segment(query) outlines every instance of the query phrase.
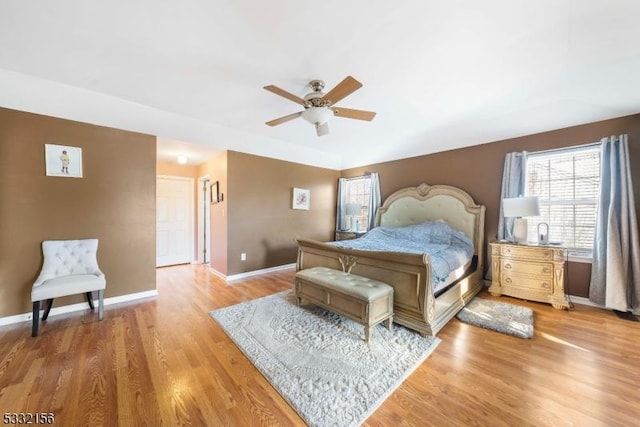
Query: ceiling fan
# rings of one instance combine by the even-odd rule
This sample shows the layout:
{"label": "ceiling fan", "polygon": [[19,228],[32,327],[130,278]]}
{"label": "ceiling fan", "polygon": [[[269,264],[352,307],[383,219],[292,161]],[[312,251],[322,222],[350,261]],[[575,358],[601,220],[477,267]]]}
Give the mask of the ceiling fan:
{"label": "ceiling fan", "polygon": [[373,119],[376,113],[368,111],[344,108],[333,106],[338,102],[358,89],[363,86],[361,83],[351,76],[347,77],[326,94],[322,92],[325,84],[322,80],[312,80],[309,84],[313,91],[301,98],[273,85],[265,86],[264,89],[304,106],[304,110],[266,122],[270,126],[275,126],[297,118],[301,117],[310,123],[315,125],[318,136],[328,135],[329,131],[328,122],[333,116],[369,121]]}

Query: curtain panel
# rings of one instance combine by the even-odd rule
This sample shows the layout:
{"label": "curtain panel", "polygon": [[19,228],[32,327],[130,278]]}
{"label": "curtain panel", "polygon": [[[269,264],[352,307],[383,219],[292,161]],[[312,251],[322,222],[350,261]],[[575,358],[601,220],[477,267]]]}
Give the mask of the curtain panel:
{"label": "curtain panel", "polygon": [[[370,193],[367,205],[368,205],[368,216],[367,220],[368,230],[371,230],[374,226],[377,210],[381,204],[381,197],[379,177],[379,173],[371,173],[366,176],[370,181]],[[336,222],[336,230],[344,230],[348,228],[346,214],[348,178],[339,178],[338,183],[337,199]]]}
{"label": "curtain panel", "polygon": [[506,153],[503,171],[498,230],[497,240],[512,240],[513,236],[513,230],[514,218],[504,218],[503,207],[503,199],[508,198],[523,196],[525,191],[526,167],[527,151]]}
{"label": "curtain panel", "polygon": [[370,230],[374,227],[377,210],[381,205],[381,198],[379,178],[379,173],[370,173],[371,187],[371,193],[369,201],[368,212],[368,230]]}
{"label": "curtain panel", "polygon": [[336,230],[344,230],[347,228],[346,219],[346,186],[347,178],[339,178],[338,181],[337,202],[336,223]]}
{"label": "curtain panel", "polygon": [[607,308],[625,312],[631,310],[640,311],[640,248],[638,234],[638,227],[628,153],[628,135],[604,137],[601,141],[601,181],[595,233],[589,298],[592,302],[603,305]]}
{"label": "curtain panel", "polygon": [[[503,199],[524,195],[526,172],[526,163],[527,151],[521,152],[506,153],[504,163],[500,199],[499,219],[497,237],[498,240],[513,240],[513,232],[514,218],[504,218],[503,207]],[[492,280],[492,269],[489,268],[486,275],[486,280]],[[489,265],[491,265],[491,255],[489,251]]]}

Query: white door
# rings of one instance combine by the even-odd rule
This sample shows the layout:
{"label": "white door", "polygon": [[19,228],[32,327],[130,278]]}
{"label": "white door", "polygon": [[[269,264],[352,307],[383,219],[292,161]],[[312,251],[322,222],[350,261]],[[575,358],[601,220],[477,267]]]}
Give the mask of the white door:
{"label": "white door", "polygon": [[193,179],[176,177],[157,177],[157,190],[156,225],[157,229],[156,250],[156,266],[162,266],[187,263],[192,261],[193,235]]}

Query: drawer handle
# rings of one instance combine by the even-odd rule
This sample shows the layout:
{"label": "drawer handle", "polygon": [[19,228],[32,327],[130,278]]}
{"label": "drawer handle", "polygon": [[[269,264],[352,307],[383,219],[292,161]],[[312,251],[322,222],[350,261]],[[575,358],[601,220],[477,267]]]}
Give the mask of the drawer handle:
{"label": "drawer handle", "polygon": [[543,273],[549,273],[551,272],[550,268],[546,267],[542,269]]}
{"label": "drawer handle", "polygon": [[504,268],[506,269],[510,269],[512,268],[511,264],[507,263],[508,264],[505,264]]}
{"label": "drawer handle", "polygon": [[505,282],[508,283],[512,283],[512,279],[508,277],[506,279],[505,277]]}
{"label": "drawer handle", "polygon": [[543,282],[542,285],[542,287],[546,289],[550,288],[550,286],[547,282]]}

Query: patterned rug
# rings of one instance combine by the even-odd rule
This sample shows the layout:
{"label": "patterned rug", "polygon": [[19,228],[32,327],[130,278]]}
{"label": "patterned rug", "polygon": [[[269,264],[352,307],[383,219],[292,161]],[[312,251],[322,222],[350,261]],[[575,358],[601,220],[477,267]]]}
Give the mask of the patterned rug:
{"label": "patterned rug", "polygon": [[422,337],[417,333],[394,324],[391,332],[382,323],[372,329],[370,343],[364,342],[364,326],[315,306],[296,307],[292,291],[281,293],[210,312],[210,314],[265,377],[310,426],[355,426],[361,423],[430,355],[441,341],[435,337]]}
{"label": "patterned rug", "polygon": [[476,297],[459,312],[456,316],[460,321],[492,330],[522,338],[530,338],[534,335],[533,320],[533,310],[529,308],[497,301],[481,299]]}

